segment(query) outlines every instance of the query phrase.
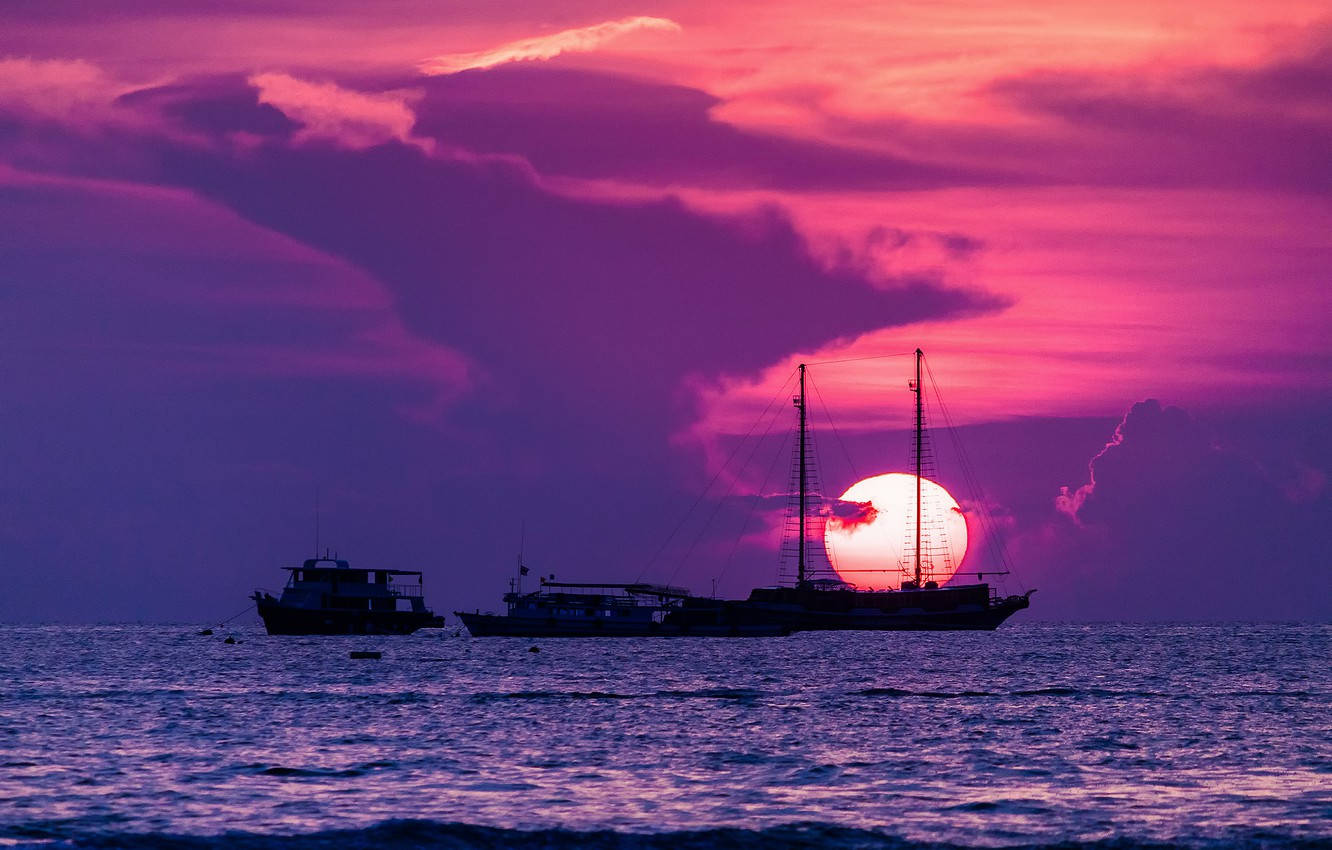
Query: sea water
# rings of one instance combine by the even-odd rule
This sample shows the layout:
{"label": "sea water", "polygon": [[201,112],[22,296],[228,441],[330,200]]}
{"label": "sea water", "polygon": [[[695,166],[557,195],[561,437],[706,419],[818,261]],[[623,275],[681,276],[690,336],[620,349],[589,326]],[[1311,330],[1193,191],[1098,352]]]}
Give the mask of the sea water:
{"label": "sea water", "polygon": [[[1019,620],[993,633],[806,633],[784,638],[478,639],[435,629],[404,637],[268,637],[257,625],[205,636],[188,626],[0,627],[0,844],[63,846],[269,847],[430,846],[608,847],[829,847],[1161,845],[1305,847],[1332,844],[1332,627],[1325,625],[1041,625]],[[381,660],[351,660],[352,650],[381,650]]]}

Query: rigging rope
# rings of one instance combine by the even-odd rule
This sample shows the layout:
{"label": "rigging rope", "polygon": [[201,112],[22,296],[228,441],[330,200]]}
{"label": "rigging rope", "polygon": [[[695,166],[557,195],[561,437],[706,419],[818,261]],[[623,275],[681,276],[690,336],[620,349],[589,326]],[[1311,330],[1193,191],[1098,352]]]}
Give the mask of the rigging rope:
{"label": "rigging rope", "polygon": [[811,375],[807,372],[807,381],[813,389],[830,427],[840,447],[852,473],[858,480],[861,476],[859,472],[831,416],[830,409],[824,400],[818,387]]}
{"label": "rigging rope", "polygon": [[[644,574],[653,567],[657,560],[688,521],[719,478],[728,467],[779,398],[787,392],[787,386],[792,383],[797,373],[794,368],[779,389],[745,435],[739,440],[727,459],[718,469],[710,481],[648,561],[641,569],[634,583],[641,581]],[[672,574],[672,580],[679,567]]]}
{"label": "rigging rope", "polygon": [[806,362],[806,366],[816,366],[837,364],[841,363],[856,362],[901,357],[914,356],[914,351],[910,352],[895,353],[848,358],[820,361]]}
{"label": "rigging rope", "polygon": [[954,425],[927,360],[925,366],[933,393],[959,461],[965,484],[977,500],[977,515],[991,555],[996,558],[1001,570],[992,571],[996,574],[1012,575],[1022,591],[1026,591],[1025,584],[1014,570],[998,525],[989,512],[984,492]]}
{"label": "rigging rope", "polygon": [[714,580],[719,584],[729,567],[763,497],[773,473],[777,469],[779,461],[785,456],[788,442],[793,435],[788,433],[780,443],[761,485],[752,497],[749,511],[738,535],[735,540],[722,569]]}
{"label": "rigging rope", "polygon": [[[719,500],[715,503],[712,511],[690,544],[684,555],[673,570],[667,584],[671,582],[688,561],[696,547],[718,514],[722,506],[732,493],[760,447],[769,435],[777,418],[776,411],[768,420],[768,424],[763,433],[754,443],[744,463],[736,470],[726,491]],[[778,395],[773,399],[751,428],[744,439],[748,438],[767,415],[776,401],[787,390],[784,383]],[[728,465],[738,451],[739,445],[728,461]]]}
{"label": "rigging rope", "polygon": [[214,625],[220,628],[228,623],[249,612],[253,609],[255,609],[255,604],[252,602],[236,614],[215,623],[206,624],[210,626]]}

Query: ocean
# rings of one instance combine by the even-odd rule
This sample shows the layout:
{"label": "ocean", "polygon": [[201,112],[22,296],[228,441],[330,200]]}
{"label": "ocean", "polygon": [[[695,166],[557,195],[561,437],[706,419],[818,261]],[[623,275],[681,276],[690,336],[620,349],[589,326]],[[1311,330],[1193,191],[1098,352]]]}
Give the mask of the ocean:
{"label": "ocean", "polygon": [[[193,626],[0,626],[0,845],[27,847],[305,848],[366,847],[790,848],[1242,846],[1292,848],[1332,846],[1332,625],[1025,624],[1020,617],[994,633],[810,633],[763,639],[473,639],[446,629],[401,637],[268,637],[257,624],[202,637]],[[352,650],[381,650],[379,660],[351,660]]]}

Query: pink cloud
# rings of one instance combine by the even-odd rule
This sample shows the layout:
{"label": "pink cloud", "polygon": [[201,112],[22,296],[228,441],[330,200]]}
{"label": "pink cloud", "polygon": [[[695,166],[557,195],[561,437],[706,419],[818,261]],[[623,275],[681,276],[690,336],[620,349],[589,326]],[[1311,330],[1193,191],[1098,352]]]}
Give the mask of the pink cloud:
{"label": "pink cloud", "polygon": [[412,129],[416,119],[410,105],[420,94],[411,91],[363,92],[345,88],[334,83],[303,80],[283,73],[268,72],[251,75],[248,81],[258,89],[260,103],[271,105],[304,126],[296,135],[297,141],[322,139],[334,141],[347,148],[361,149],[391,141],[399,141],[429,151],[433,149],[433,141],[413,136]]}
{"label": "pink cloud", "polygon": [[114,77],[95,64],[81,59],[36,59],[21,57],[0,57],[0,108],[24,113],[35,118],[81,126],[129,121],[135,116],[114,109],[114,102],[117,97],[138,87]]}

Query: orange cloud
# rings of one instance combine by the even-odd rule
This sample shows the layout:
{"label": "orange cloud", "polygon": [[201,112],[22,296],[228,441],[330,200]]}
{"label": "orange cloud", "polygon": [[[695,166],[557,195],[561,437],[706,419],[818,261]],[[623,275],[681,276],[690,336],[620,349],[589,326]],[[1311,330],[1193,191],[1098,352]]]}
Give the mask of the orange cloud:
{"label": "orange cloud", "polygon": [[440,55],[419,63],[419,70],[428,75],[446,75],[470,69],[481,69],[516,61],[547,60],[568,52],[584,52],[593,50],[608,41],[637,30],[681,31],[681,26],[668,19],[645,16],[636,16],[580,28],[564,30],[551,35],[521,39],[487,51]]}

